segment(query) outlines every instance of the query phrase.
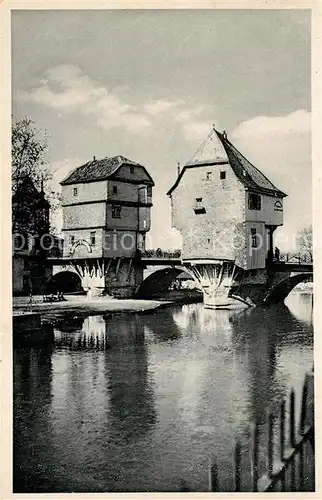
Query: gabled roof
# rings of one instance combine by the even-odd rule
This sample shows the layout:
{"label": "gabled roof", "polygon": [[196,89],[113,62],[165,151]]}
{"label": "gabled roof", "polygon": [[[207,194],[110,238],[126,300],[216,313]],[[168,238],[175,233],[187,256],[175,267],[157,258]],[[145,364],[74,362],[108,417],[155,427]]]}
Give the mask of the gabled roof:
{"label": "gabled roof", "polygon": [[210,132],[194,155],[193,158],[186,163],[185,166],[204,165],[208,165],[224,163],[228,163],[228,159],[227,154],[220,139],[218,134],[216,132],[214,128]]}
{"label": "gabled roof", "polygon": [[207,165],[212,166],[226,164],[230,164],[235,174],[245,187],[247,189],[272,196],[283,197],[288,196],[275,187],[264,174],[247,160],[233,145],[227,138],[225,133],[220,133],[213,128],[204,141],[192,159],[186,163],[180,174],[173,185],[170,189],[167,194],[170,195],[179,183],[187,168],[194,168]]}
{"label": "gabled roof", "polygon": [[68,176],[59,183],[63,185],[79,183],[84,183],[108,179],[123,165],[131,165],[143,168],[148,177],[150,185],[155,185],[151,177],[145,168],[141,165],[120,155],[114,157],[91,161],[77,168],[67,175]]}

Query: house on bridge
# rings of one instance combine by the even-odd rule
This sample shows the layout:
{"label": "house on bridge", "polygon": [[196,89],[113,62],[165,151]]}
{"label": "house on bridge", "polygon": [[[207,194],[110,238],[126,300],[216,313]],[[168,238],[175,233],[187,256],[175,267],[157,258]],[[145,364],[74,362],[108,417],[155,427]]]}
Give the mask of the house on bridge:
{"label": "house on bridge", "polygon": [[238,266],[244,269],[254,269],[265,268],[266,264],[273,256],[273,234],[276,228],[283,224],[283,198],[287,195],[272,184],[263,173],[250,163],[235,147],[228,139],[226,134],[212,129],[210,133],[191,161],[185,165],[168,193],[171,199],[172,211],[172,225],[181,232],[183,240],[182,256],[184,261],[192,261],[204,259],[235,261]]}
{"label": "house on bridge", "polygon": [[154,182],[144,166],[122,156],[100,159],[95,159],[75,169],[61,182],[62,192],[64,247],[64,258],[66,266],[61,265],[59,269],[55,268],[56,273],[70,271],[77,273],[85,290],[91,290],[99,293],[106,292],[114,296],[125,297],[133,295],[134,291],[143,278],[143,269],[136,259],[140,251],[145,251],[145,236],[151,225],[152,189]]}
{"label": "house on bridge", "polygon": [[[202,282],[206,294],[211,295],[222,293],[226,296],[235,268],[243,271],[264,270],[273,262],[273,234],[277,227],[283,225],[283,199],[287,195],[273,185],[267,177],[244,157],[228,139],[226,133],[220,133],[213,128],[195,155],[178,173],[177,179],[167,194],[171,198],[172,216],[172,225],[181,233],[183,241],[182,260],[185,265],[190,265],[198,280]],[[229,278],[225,286],[220,287],[224,277]]]}

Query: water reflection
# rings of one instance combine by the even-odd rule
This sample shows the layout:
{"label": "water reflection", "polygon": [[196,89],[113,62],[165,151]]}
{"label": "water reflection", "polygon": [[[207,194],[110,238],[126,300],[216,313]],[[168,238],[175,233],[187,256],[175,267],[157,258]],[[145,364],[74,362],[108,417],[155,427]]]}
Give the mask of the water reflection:
{"label": "water reflection", "polygon": [[[15,491],[35,491],[40,483],[46,484],[49,478],[48,467],[48,458],[46,447],[51,434],[51,428],[50,407],[52,399],[52,348],[49,346],[36,349],[32,348],[20,348],[14,350],[13,363],[13,377],[14,381],[13,394],[13,470]],[[32,440],[36,436],[36,443]]]}
{"label": "water reflection", "polygon": [[[201,303],[177,306],[141,315],[94,316],[85,318],[66,318],[63,324],[56,328],[53,350],[15,350],[15,424],[15,462],[14,475],[15,491],[176,491],[182,479],[195,491],[206,491],[208,457],[215,452],[229,472],[231,465],[231,450],[236,436],[246,438],[248,425],[254,418],[263,423],[267,411],[276,405],[292,386],[300,387],[305,371],[311,367],[313,335],[310,303],[297,297],[289,299],[288,306],[239,312],[206,310]],[[223,480],[229,490],[228,474]]]}

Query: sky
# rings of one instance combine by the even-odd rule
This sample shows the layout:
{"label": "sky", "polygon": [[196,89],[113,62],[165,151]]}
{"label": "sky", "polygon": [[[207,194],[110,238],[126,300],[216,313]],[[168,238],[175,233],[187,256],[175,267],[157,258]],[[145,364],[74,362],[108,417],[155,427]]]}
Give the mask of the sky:
{"label": "sky", "polygon": [[[276,242],[282,249],[291,250],[294,246],[296,231],[311,223],[311,179],[310,12],[306,10],[20,10],[12,12],[12,112],[15,120],[27,116],[32,118],[39,129],[46,130],[48,137],[48,154],[53,174],[52,188],[60,190],[59,183],[69,171],[92,159],[121,155],[145,165],[156,184],[153,193],[152,228],[147,239],[148,247],[175,248],[181,247],[181,236],[171,225],[170,201],[166,194],[176,178],[178,161],[183,165],[192,157],[214,124],[219,131],[226,130],[229,140],[280,189],[288,194],[284,204],[284,226],[278,229]],[[62,217],[58,212],[55,222],[59,227]]]}

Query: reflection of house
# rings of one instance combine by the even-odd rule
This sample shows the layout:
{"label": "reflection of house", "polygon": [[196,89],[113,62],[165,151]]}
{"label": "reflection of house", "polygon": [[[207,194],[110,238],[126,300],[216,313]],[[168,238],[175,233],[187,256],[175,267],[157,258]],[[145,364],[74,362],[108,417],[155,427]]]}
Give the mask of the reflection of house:
{"label": "reflection of house", "polygon": [[53,236],[49,234],[49,216],[50,204],[46,199],[42,188],[38,191],[30,177],[26,176],[17,188],[12,198],[12,222],[13,244],[13,293],[41,293],[44,285],[51,274],[50,268],[46,266],[46,257],[50,254],[52,255],[55,251],[59,252],[59,240]]}

